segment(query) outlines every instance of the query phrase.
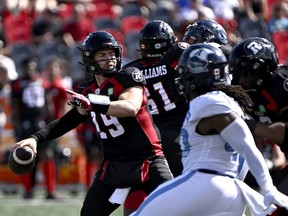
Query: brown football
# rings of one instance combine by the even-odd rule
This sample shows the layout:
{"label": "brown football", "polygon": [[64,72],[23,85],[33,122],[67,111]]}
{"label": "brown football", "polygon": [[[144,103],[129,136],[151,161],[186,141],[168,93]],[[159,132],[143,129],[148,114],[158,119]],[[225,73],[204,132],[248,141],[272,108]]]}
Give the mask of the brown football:
{"label": "brown football", "polygon": [[8,161],[9,166],[12,172],[18,175],[23,175],[30,172],[33,168],[35,164],[35,156],[32,150],[29,146],[25,146],[23,147],[19,147],[12,151],[10,153]]}

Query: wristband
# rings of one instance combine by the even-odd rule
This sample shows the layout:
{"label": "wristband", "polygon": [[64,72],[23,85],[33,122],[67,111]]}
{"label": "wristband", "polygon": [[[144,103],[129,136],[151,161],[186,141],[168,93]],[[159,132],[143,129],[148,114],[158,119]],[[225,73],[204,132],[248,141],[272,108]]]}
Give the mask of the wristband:
{"label": "wristband", "polygon": [[36,140],[37,143],[39,139],[38,136],[34,135],[31,135],[30,138],[32,138]]}
{"label": "wristband", "polygon": [[257,122],[255,120],[251,119],[247,119],[243,120],[245,121],[250,130],[253,135],[255,130],[255,129],[257,125]]}
{"label": "wristband", "polygon": [[104,95],[88,94],[88,98],[91,104],[92,108],[95,112],[99,112],[103,114],[106,114],[108,111],[110,105],[110,101],[109,97]]}
{"label": "wristband", "polygon": [[285,123],[285,133],[284,138],[282,144],[279,144],[279,146],[282,152],[287,153],[288,153],[288,123]]}

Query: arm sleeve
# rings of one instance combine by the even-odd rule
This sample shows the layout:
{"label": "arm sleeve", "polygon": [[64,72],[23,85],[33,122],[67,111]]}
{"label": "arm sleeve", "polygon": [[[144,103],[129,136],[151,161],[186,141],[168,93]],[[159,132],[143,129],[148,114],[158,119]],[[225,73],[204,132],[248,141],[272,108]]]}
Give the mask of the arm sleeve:
{"label": "arm sleeve", "polygon": [[39,143],[57,138],[63,135],[76,127],[81,123],[90,117],[88,116],[90,115],[81,115],[77,110],[77,108],[74,108],[69,111],[62,117],[53,121],[50,123],[45,127],[41,129],[32,135],[30,136],[32,137]]}
{"label": "arm sleeve", "polygon": [[246,159],[246,160],[251,172],[257,181],[261,188],[265,190],[273,186],[272,180],[268,169],[265,161],[261,153],[258,149],[254,141],[254,139],[247,125],[243,119],[237,118],[225,128],[220,133],[221,137],[225,139],[232,147],[235,150]]}

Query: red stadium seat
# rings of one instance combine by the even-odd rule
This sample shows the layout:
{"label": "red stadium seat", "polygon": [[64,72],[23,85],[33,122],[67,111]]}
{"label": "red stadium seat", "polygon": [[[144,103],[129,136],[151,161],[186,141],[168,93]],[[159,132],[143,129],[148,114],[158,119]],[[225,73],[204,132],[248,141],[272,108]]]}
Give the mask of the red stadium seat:
{"label": "red stadium seat", "polygon": [[272,35],[272,41],[275,46],[279,56],[279,59],[280,63],[287,64],[288,62],[288,32],[286,31],[277,31],[279,32],[274,32]]}
{"label": "red stadium seat", "polygon": [[121,30],[124,35],[130,32],[136,31],[140,31],[145,25],[148,21],[148,20],[142,17],[138,16],[126,16],[128,17],[124,17],[121,21],[120,28]]}
{"label": "red stadium seat", "polygon": [[100,2],[94,5],[96,6],[89,9],[87,14],[89,18],[94,19],[94,20],[97,19],[105,17],[109,17],[109,18],[113,19],[117,18],[117,16],[114,10],[110,1],[105,1],[107,2]]}
{"label": "red stadium seat", "polygon": [[17,14],[15,15],[11,15],[4,20],[3,26],[3,30],[8,44],[19,43],[17,42],[26,43],[30,43],[31,41],[31,32],[33,20],[32,18],[27,16],[22,16],[21,14]]}

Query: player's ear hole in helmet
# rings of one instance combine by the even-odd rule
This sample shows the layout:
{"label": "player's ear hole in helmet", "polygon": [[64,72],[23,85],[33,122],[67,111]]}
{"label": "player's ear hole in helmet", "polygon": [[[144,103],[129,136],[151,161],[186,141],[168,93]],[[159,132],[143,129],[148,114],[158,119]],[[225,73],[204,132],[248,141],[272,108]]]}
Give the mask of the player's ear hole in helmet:
{"label": "player's ear hole in helmet", "polygon": [[[122,62],[122,48],[112,34],[109,33],[105,31],[96,31],[91,33],[85,38],[85,39],[82,44],[78,47],[80,51],[81,57],[83,62],[80,62],[84,67],[87,72],[108,77],[112,76],[120,70]],[[115,68],[111,69],[104,70],[100,68],[99,67],[98,63],[94,60],[94,54],[99,51],[101,50],[105,50],[106,49],[110,49],[114,50],[116,58],[117,63]]]}
{"label": "player's ear hole in helmet", "polygon": [[211,43],[205,43],[203,44],[194,44],[184,51],[180,57],[178,65],[179,78],[176,78],[175,83],[179,92],[184,95],[187,99],[191,99],[195,96],[211,91],[211,88],[215,87],[219,85],[230,85],[229,73],[228,68],[228,63],[226,58],[223,52],[217,47]]}
{"label": "player's ear hole in helmet", "polygon": [[229,70],[233,77],[232,84],[239,84],[240,78],[242,76],[249,74],[253,76],[255,81],[254,84],[259,86],[264,82],[272,77],[279,64],[278,55],[275,46],[268,40],[264,38],[258,37],[250,37],[252,38],[245,39],[238,44],[234,46],[231,53],[229,59]]}
{"label": "player's ear hole in helmet", "polygon": [[170,47],[171,47],[177,42],[177,38],[174,33],[170,25],[163,21],[159,20],[153,20],[148,22],[140,32],[139,35],[139,45],[142,58],[143,57],[151,58],[160,57],[166,53]]}
{"label": "player's ear hole in helmet", "polygon": [[181,38],[181,41],[186,42],[190,44],[201,43],[210,42],[214,42],[219,44],[224,45],[228,44],[228,37],[226,32],[224,28],[217,22],[213,20],[209,19],[204,19],[196,21],[192,24],[188,25],[185,32]]}

